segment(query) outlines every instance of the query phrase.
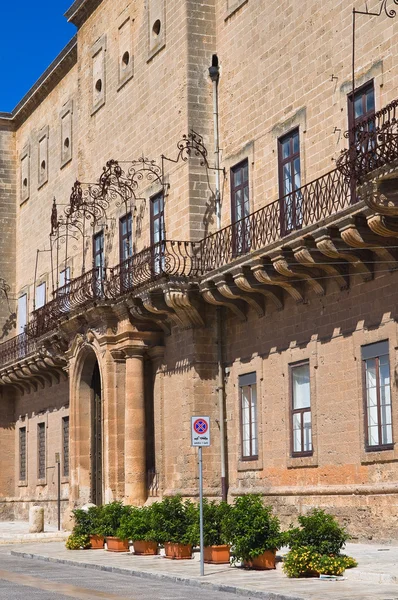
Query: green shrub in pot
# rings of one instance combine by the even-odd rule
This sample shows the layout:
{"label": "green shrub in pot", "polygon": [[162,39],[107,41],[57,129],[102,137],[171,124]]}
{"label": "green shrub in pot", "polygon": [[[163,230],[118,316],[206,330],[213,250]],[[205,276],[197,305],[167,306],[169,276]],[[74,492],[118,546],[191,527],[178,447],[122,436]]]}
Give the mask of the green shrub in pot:
{"label": "green shrub in pot", "polygon": [[234,562],[248,562],[258,557],[267,551],[275,552],[282,544],[282,538],[280,530],[280,523],[278,518],[272,514],[272,508],[263,504],[261,496],[256,494],[250,494],[236,498],[225,520],[225,532],[226,538],[232,546],[232,556]]}
{"label": "green shrub in pot", "polygon": [[132,507],[130,512],[122,516],[119,527],[116,533],[118,538],[131,540],[134,541],[158,542],[159,534],[156,528],[156,508],[154,509],[155,504],[150,506],[138,507]]}
{"label": "green shrub in pot", "polygon": [[197,505],[189,500],[183,501],[180,495],[164,498],[162,502],[154,504],[152,508],[154,511],[154,526],[158,534],[158,541],[161,543],[177,543],[187,545],[197,545],[199,542],[197,522],[199,510]]}
{"label": "green shrub in pot", "polygon": [[122,518],[130,514],[133,507],[125,505],[120,501],[116,501],[105,505],[102,508],[99,521],[95,533],[98,535],[106,537],[117,537],[117,532],[120,526]]}

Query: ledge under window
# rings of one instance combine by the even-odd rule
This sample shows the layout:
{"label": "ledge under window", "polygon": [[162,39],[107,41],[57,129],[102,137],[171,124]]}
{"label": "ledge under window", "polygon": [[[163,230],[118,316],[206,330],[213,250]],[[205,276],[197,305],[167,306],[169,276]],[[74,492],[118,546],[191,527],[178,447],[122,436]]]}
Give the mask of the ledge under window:
{"label": "ledge under window", "polygon": [[237,11],[244,5],[249,1],[247,0],[228,0],[226,13],[224,18],[225,22],[227,20]]}
{"label": "ledge under window", "polygon": [[312,452],[308,452],[304,453],[290,455],[287,460],[287,465],[286,465],[288,469],[296,468],[300,468],[317,467],[318,465],[318,459],[313,450]]}

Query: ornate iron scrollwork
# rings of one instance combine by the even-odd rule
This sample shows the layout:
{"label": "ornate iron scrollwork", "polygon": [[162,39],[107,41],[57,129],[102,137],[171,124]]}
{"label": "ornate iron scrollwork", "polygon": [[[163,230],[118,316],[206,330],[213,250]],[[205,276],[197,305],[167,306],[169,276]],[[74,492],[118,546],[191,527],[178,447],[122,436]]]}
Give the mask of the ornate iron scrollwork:
{"label": "ornate iron scrollwork", "polygon": [[161,167],[154,161],[144,157],[124,163],[128,166],[124,169],[119,162],[115,160],[108,160],[99,179],[99,189],[103,198],[109,203],[115,199],[117,207],[124,203],[127,211],[128,203],[134,203],[139,200],[145,200],[139,197],[138,192],[143,183],[152,184],[158,183],[164,188],[163,172]]}
{"label": "ornate iron scrollwork", "polygon": [[[193,156],[201,158],[200,164],[208,169],[209,169],[208,157],[208,153],[203,141],[203,137],[192,129],[189,134],[184,134],[182,138],[177,145],[179,152],[176,159],[171,161],[177,163],[181,158],[185,163]],[[172,160],[163,156],[161,157],[167,160]]]}

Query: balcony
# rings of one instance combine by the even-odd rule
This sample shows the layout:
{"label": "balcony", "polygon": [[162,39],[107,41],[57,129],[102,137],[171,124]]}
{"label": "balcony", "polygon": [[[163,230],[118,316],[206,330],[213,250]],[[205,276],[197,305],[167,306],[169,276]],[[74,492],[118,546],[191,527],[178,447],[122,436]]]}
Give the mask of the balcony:
{"label": "balcony", "polygon": [[222,229],[198,242],[167,240],[145,249],[113,268],[96,268],[71,281],[56,291],[52,300],[33,313],[26,333],[0,345],[0,364],[5,367],[37,353],[40,343],[71,319],[91,307],[106,305],[112,307],[124,301],[134,319],[154,322],[168,332],[172,323],[183,327],[204,326],[203,302],[231,309],[237,318],[245,320],[249,306],[260,316],[266,312],[268,302],[282,310],[286,298],[290,296],[296,302],[303,302],[308,291],[319,295],[326,293],[326,280],[334,280],[342,290],[349,285],[349,275],[356,275],[366,281],[373,278],[374,256],[383,261],[390,271],[397,269],[396,239],[398,235],[398,197],[396,181],[398,166],[398,127],[396,115],[398,104],[397,100],[349,132],[350,144],[337,161],[337,168],[304,185],[298,190],[265,206],[241,220]]}

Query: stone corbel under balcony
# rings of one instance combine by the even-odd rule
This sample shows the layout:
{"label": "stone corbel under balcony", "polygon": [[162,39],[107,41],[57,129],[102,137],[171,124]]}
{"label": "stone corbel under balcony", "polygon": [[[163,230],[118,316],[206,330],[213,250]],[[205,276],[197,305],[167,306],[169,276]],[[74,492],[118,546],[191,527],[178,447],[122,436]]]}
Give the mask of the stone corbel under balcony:
{"label": "stone corbel under balcony", "polygon": [[253,291],[248,292],[244,291],[235,284],[232,275],[228,274],[216,276],[213,281],[217,289],[223,297],[229,300],[242,300],[250,306],[257,314],[260,317],[264,316],[265,312],[265,306],[264,297],[260,294]]}
{"label": "stone corbel under balcony", "polygon": [[313,234],[317,247],[323,255],[324,254],[327,258],[343,260],[348,262],[355,273],[361,276],[364,281],[370,281],[373,277],[373,270],[369,265],[371,261],[371,257],[370,252],[363,250],[359,250],[355,253],[350,251],[342,241],[334,235],[334,231],[325,228],[319,230]]}
{"label": "stone corbel under balcony", "polygon": [[228,298],[220,293],[212,280],[208,280],[200,283],[200,291],[205,301],[214,306],[224,306],[231,310],[240,321],[246,321],[245,303],[240,299]]}
{"label": "stone corbel under balcony", "polygon": [[313,239],[305,238],[304,239],[294,241],[290,246],[293,252],[295,260],[302,265],[310,269],[314,268],[325,274],[326,278],[331,278],[335,280],[339,286],[341,290],[347,289],[349,284],[348,273],[348,269],[340,264],[337,259],[333,265],[333,258],[328,261],[330,264],[325,264],[325,258],[317,248]]}
{"label": "stone corbel under balcony", "polygon": [[[321,296],[325,294],[325,288],[310,274],[310,270],[295,262],[294,258],[287,250],[281,249],[278,251],[274,251],[270,256],[273,266],[277,273],[289,279],[302,280],[306,282],[315,293],[316,295]],[[314,273],[318,278],[320,275],[320,271]]]}
{"label": "stone corbel under balcony", "polygon": [[293,298],[295,302],[300,303],[304,301],[302,286],[302,282],[289,282],[290,279],[276,273],[268,255],[263,257],[257,258],[252,263],[251,268],[254,275],[258,282],[267,286],[276,286],[284,290]]}
{"label": "stone corbel under balcony", "polygon": [[283,295],[282,290],[279,290],[275,287],[262,285],[254,276],[249,266],[240,265],[231,269],[231,274],[236,285],[239,289],[247,293],[256,294],[257,296],[260,294],[268,301],[272,302],[278,311],[283,309]]}
{"label": "stone corbel under balcony", "polygon": [[48,354],[46,348],[42,346],[29,356],[25,357],[16,358],[13,363],[1,368],[0,369],[0,385],[7,385],[16,387],[22,394],[34,392],[57,383],[68,378],[64,370],[66,364],[66,360],[59,357],[56,358]]}
{"label": "stone corbel under balcony", "polygon": [[158,286],[152,286],[150,290],[147,290],[134,294],[134,300],[139,302],[134,302],[130,309],[133,316],[137,315],[140,318],[151,319],[156,321],[161,324],[167,321],[183,329],[189,328],[204,327],[204,320],[202,314],[201,300],[197,293],[197,288],[188,285],[184,282],[173,281],[164,283]]}
{"label": "stone corbel under balcony", "polygon": [[362,221],[354,216],[350,216],[339,222],[339,230],[342,240],[350,247],[355,248],[370,249],[387,268],[391,271],[396,270],[398,266],[397,259],[397,254],[394,248],[389,249],[389,245],[396,245],[393,240],[384,240],[385,247],[380,247],[380,241],[375,234],[372,233],[367,226],[366,221]]}

